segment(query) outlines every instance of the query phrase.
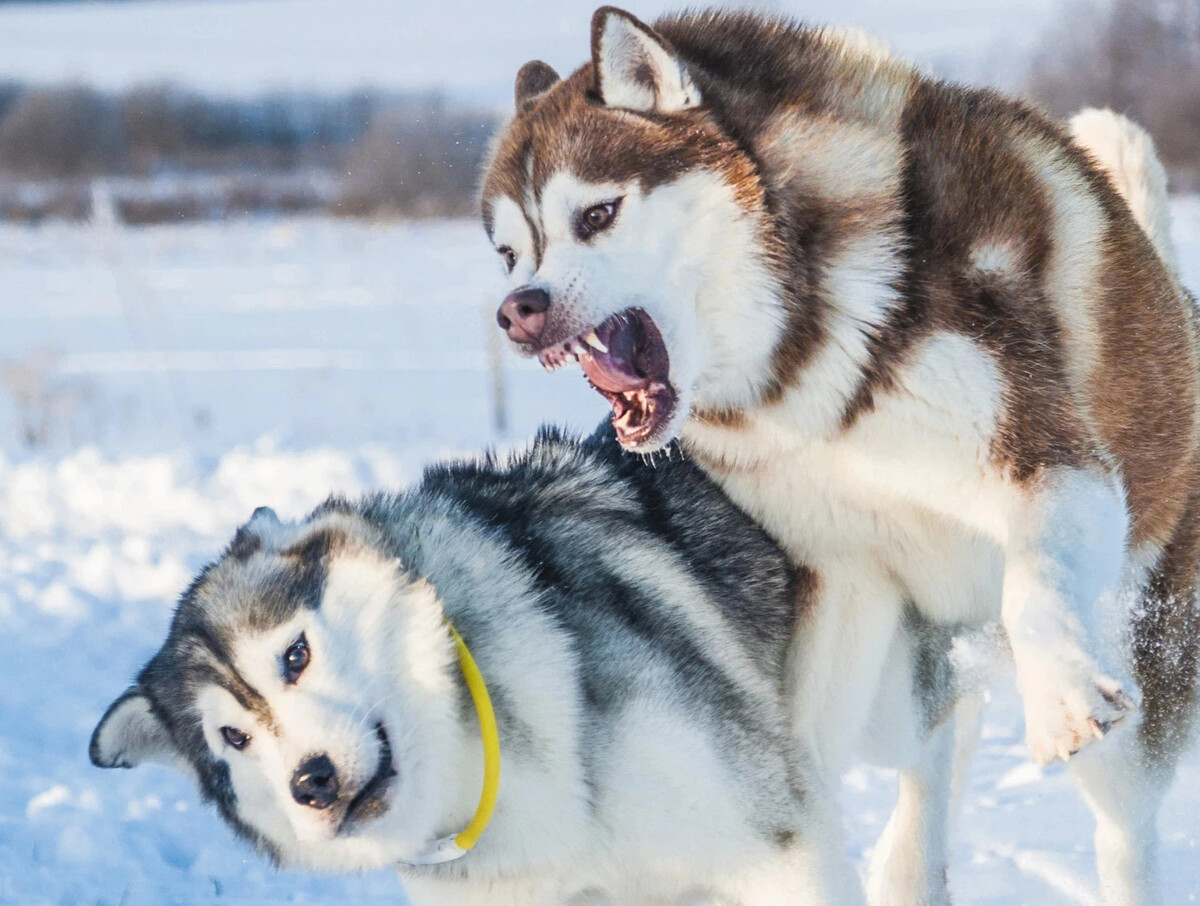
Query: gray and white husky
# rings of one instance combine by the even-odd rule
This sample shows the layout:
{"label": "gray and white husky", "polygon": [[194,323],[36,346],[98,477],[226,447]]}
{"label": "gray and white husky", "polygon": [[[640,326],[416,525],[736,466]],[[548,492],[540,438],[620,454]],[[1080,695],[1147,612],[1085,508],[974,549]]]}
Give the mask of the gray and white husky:
{"label": "gray and white husky", "polygon": [[[857,878],[838,876],[841,835],[829,793],[789,730],[788,642],[821,578],[814,572],[790,566],[782,551],[696,467],[677,455],[651,464],[625,455],[608,427],[584,443],[545,431],[528,451],[510,459],[437,466],[407,493],[326,502],[301,522],[285,522],[261,508],[182,595],[165,643],[97,725],[90,756],[102,768],[164,762],[189,773],[235,831],[278,863],[340,872],[395,864],[416,904],[715,903],[761,906],[799,902],[810,889],[841,902],[856,902]],[[473,850],[446,864],[424,866],[431,843],[466,827],[480,797],[484,758],[479,719],[459,668],[448,622],[462,635],[490,691],[501,742],[501,779],[494,817]],[[948,633],[913,622],[908,672],[889,706],[914,711],[925,726],[937,725],[954,694]]]}
{"label": "gray and white husky", "polygon": [[[1194,304],[1177,279],[1166,229],[1165,177],[1146,134],[1113,114],[1095,113],[1066,128],[1019,100],[941,82],[847,34],[748,13],[705,12],[666,17],[652,26],[607,6],[593,18],[591,60],[564,79],[536,60],[517,74],[515,116],[496,143],[483,185],[482,218],[513,284],[497,318],[515,345],[553,370],[574,359],[609,404],[622,445],[646,453],[679,436],[687,453],[800,562],[820,563],[823,581],[795,647],[800,721],[831,778],[854,746],[908,732],[872,705],[909,600],[932,622],[1002,620],[1012,647],[1030,749],[1039,761],[1069,760],[1097,819],[1096,850],[1107,904],[1155,903],[1155,814],[1195,720],[1200,657],[1200,337]],[[891,843],[877,848],[876,902],[946,903],[944,862],[910,843],[943,823],[946,752],[936,739],[906,767]]]}

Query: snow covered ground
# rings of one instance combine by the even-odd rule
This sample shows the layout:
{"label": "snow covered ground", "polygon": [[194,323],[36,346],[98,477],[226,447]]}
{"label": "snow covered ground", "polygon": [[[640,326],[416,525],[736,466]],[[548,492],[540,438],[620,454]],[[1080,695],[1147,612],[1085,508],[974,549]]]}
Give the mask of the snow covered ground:
{"label": "snow covered ground", "polygon": [[[0,903],[131,906],[171,903],[403,903],[399,883],[390,871],[343,879],[274,871],[236,842],[186,782],[162,768],[101,772],[87,764],[86,741],[100,713],[161,641],[176,594],[258,504],[270,503],[283,515],[297,516],[333,490],[347,493],[410,482],[433,457],[523,439],[543,417],[587,429],[605,409],[575,373],[550,376],[505,356],[509,429],[504,439],[493,431],[487,344],[500,273],[473,222],[378,226],[313,219],[135,229],[54,225],[0,228],[0,662],[0,771],[10,779],[0,787]],[[1095,903],[1089,816],[1060,767],[1042,773],[1026,758],[1015,693],[1003,682],[994,694],[967,792],[951,877],[958,903],[976,906]],[[1190,755],[1160,817],[1169,905],[1200,899],[1200,754]],[[886,819],[894,797],[894,776],[862,767],[846,777],[851,853],[862,862]],[[1200,197],[1176,202],[1176,229],[1190,286],[1200,287]]]}

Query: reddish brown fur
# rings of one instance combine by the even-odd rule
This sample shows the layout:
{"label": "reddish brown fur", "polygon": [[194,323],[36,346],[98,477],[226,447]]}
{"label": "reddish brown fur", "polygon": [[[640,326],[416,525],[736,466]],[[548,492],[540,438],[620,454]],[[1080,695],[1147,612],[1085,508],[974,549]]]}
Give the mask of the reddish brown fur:
{"label": "reddish brown fur", "polygon": [[[637,114],[605,108],[596,96],[592,64],[585,65],[519,112],[496,146],[482,191],[485,223],[496,197],[535,198],[550,175],[566,168],[584,180],[623,182],[635,173],[645,191],[701,168],[718,173],[733,187],[742,206],[763,223],[762,245],[784,292],[785,323],[759,406],[778,404],[827,340],[824,268],[850,235],[894,222],[905,238],[899,304],[871,342],[869,361],[841,419],[847,429],[871,411],[920,341],[941,330],[967,336],[992,352],[1004,380],[1004,413],[990,453],[1011,479],[1034,484],[1053,466],[1114,470],[1122,479],[1133,521],[1131,544],[1163,548],[1135,650],[1147,715],[1143,730],[1148,752],[1164,752],[1193,708],[1200,636],[1195,607],[1200,546],[1200,447],[1197,434],[1197,323],[1188,303],[1108,179],[1058,125],[1025,103],[924,78],[900,64],[845,49],[818,32],[745,14],[708,13],[663,19],[654,28],[686,64],[705,103],[675,115]],[[812,117],[843,125],[865,125],[902,143],[903,163],[894,191],[866,185],[852,198],[806,178],[804,159],[783,171],[787,117]],[[1061,215],[1032,160],[1061,161],[1101,210],[1103,239],[1097,299],[1056,298],[1048,275],[1059,251],[1050,225]],[[1091,314],[1097,349],[1094,372],[1080,386],[1062,306],[1081,306]],[[981,271],[971,260],[974,248],[997,242],[1014,251],[1013,265],[1001,273]],[[696,412],[701,420],[735,430],[747,422],[740,410]]]}

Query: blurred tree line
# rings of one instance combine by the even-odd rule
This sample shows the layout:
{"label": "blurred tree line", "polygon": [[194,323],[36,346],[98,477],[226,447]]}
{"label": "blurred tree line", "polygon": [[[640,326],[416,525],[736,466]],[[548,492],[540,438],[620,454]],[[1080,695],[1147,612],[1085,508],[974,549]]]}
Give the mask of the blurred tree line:
{"label": "blurred tree line", "polygon": [[216,99],[170,85],[139,86],[113,96],[82,85],[27,87],[17,83],[0,83],[0,218],[38,217],[46,214],[87,215],[87,182],[98,177],[112,178],[118,206],[127,220],[147,221],[223,215],[237,210],[322,209],[351,215],[453,216],[472,210],[476,175],[496,123],[493,114],[455,105],[436,93],[408,94],[360,93],[332,97],[298,93],[247,99]]}
{"label": "blurred tree line", "polygon": [[[358,92],[335,96],[287,92],[245,99],[213,98],[174,85],[144,85],[111,95],[83,85],[33,86],[0,82],[0,219],[39,219],[46,216],[87,217],[92,209],[91,180],[104,179],[121,219],[132,222],[221,217],[239,213],[316,210],[352,216],[454,216],[472,213],[476,177],[499,117],[429,93]],[[1059,22],[1048,31],[1030,59],[1025,93],[1062,117],[1086,106],[1107,106],[1133,117],[1151,131],[1177,191],[1200,191],[1200,0],[1070,0]]]}
{"label": "blurred tree line", "polygon": [[1026,89],[1029,95],[1056,114],[1067,115],[1085,106],[1108,106],[1141,123],[1152,135],[1176,191],[1200,191],[1200,0],[1111,0],[1103,5],[1093,2],[1077,3],[1067,8],[1058,24],[1045,35],[1032,58]]}

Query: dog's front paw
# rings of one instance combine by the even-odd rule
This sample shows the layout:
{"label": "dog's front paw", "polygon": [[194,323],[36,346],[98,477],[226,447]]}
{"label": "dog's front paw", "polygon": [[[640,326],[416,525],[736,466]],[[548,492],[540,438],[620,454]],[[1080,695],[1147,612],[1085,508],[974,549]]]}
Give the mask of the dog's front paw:
{"label": "dog's front paw", "polygon": [[1066,761],[1093,742],[1102,738],[1114,727],[1133,713],[1136,705],[1115,680],[1096,672],[1083,671],[1068,679],[1055,671],[1043,672],[1040,677],[1021,676],[1019,671],[1018,681],[1022,689],[1026,727],[1026,741],[1035,760],[1043,766],[1057,759]]}

